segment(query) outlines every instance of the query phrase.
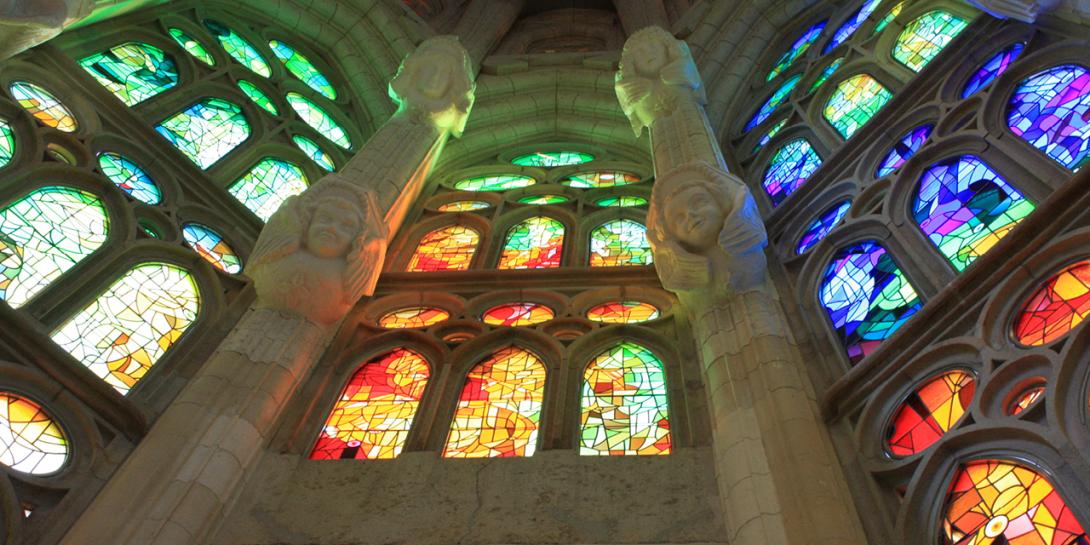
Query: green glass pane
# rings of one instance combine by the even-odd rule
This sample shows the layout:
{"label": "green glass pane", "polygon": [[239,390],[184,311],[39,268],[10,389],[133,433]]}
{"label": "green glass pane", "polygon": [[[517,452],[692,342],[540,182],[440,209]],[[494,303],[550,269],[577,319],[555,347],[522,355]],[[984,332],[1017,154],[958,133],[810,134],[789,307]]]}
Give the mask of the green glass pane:
{"label": "green glass pane", "polygon": [[512,163],[517,166],[544,167],[548,168],[562,166],[577,165],[593,161],[595,157],[588,153],[565,151],[556,151],[552,152],[538,152],[522,155],[513,159]]}
{"label": "green glass pane", "polygon": [[520,175],[491,175],[489,176],[482,176],[472,177],[458,181],[454,185],[455,189],[466,191],[501,191],[526,187],[535,184],[536,180],[532,177]]}
{"label": "green glass pane", "polygon": [[827,66],[811,86],[810,91],[812,92],[816,90],[831,77],[844,61],[844,57],[839,57]]}
{"label": "green glass pane", "polygon": [[141,224],[140,227],[143,232],[148,236],[152,238],[159,239],[162,237],[152,228],[146,225]]}
{"label": "green glass pane", "polygon": [[905,2],[900,2],[893,7],[876,25],[871,35],[877,35],[900,14],[904,6]]}
{"label": "green glass pane", "polygon": [[828,21],[822,21],[815,24],[805,31],[780,58],[765,79],[771,81],[790,67],[796,60],[804,55],[815,41],[820,37]]}
{"label": "green glass pane", "polygon": [[185,155],[200,167],[206,169],[223,157],[247,139],[252,131],[240,107],[225,100],[214,98],[206,98],[183,111],[166,119],[156,126],[156,130]]}
{"label": "green glass pane", "polygon": [[79,64],[101,84],[128,106],[133,106],[178,85],[179,77],[178,69],[173,59],[158,48],[144,43],[128,42],[82,59]]}
{"label": "green glass pane", "polygon": [[275,55],[284,65],[290,73],[319,93],[332,100],[337,98],[337,93],[326,77],[304,56],[296,50],[284,43],[277,40],[270,40],[269,46]]}
{"label": "green glass pane", "polygon": [[279,110],[269,97],[251,82],[244,80],[239,80],[237,84],[244,94],[260,107],[272,115],[279,115]]}
{"label": "green glass pane", "polygon": [[491,207],[490,203],[483,201],[477,201],[469,200],[467,201],[455,201],[441,205],[436,209],[441,212],[460,212],[486,209]]}
{"label": "green glass pane", "polygon": [[270,157],[265,157],[245,175],[229,187],[228,191],[263,221],[267,221],[288,197],[302,193],[308,186],[308,181],[303,171],[297,166],[289,162]]}
{"label": "green glass pane", "polygon": [[786,124],[789,119],[785,118],[776,123],[767,133],[760,138],[754,149],[754,153],[756,153],[762,149]]}
{"label": "green glass pane", "polygon": [[569,200],[567,196],[548,194],[546,195],[532,195],[523,197],[517,200],[519,203],[535,205],[545,205],[558,204],[566,202]]}
{"label": "green glass pane", "polygon": [[336,167],[331,157],[317,144],[311,140],[303,136],[295,135],[292,138],[293,142],[311,159],[320,167],[325,170],[330,172],[334,171]]}
{"label": "green glass pane", "polygon": [[215,60],[200,42],[181,29],[173,27],[169,29],[169,33],[176,42],[195,58],[209,66],[215,66]]}
{"label": "green glass pane", "polygon": [[337,145],[345,149],[351,149],[352,143],[346,131],[324,110],[316,104],[298,93],[290,92],[286,94],[288,102],[298,115],[311,127]]}
{"label": "green glass pane", "polygon": [[51,93],[38,85],[23,81],[16,81],[11,84],[9,89],[13,97],[19,104],[42,124],[64,132],[76,132],[78,125],[76,119],[69,109],[65,106]]}
{"label": "green glass pane", "polygon": [[560,183],[573,188],[583,189],[604,188],[616,187],[641,182],[640,176],[630,172],[609,170],[607,171],[592,171],[576,173],[560,181]]}
{"label": "green glass pane", "polygon": [[866,74],[858,74],[839,83],[836,89],[829,99],[824,110],[824,116],[845,139],[849,139],[855,132],[869,121],[892,97],[892,93],[871,76]]}
{"label": "green glass pane", "polygon": [[16,143],[14,132],[10,125],[6,120],[0,119],[0,168],[8,165],[14,156]]}
{"label": "green glass pane", "polygon": [[150,205],[158,205],[161,201],[161,192],[159,188],[149,175],[135,163],[122,155],[112,152],[104,152],[99,154],[98,159],[99,165],[104,175],[112,181],[117,187],[137,200]]}
{"label": "green glass pane", "polygon": [[224,50],[235,60],[252,71],[264,77],[268,77],[272,74],[269,65],[254,46],[231,29],[213,20],[205,20],[204,24],[208,29],[219,41]]}
{"label": "green glass pane", "polygon": [[647,239],[645,226],[635,221],[627,219],[619,219],[607,222],[592,231],[590,242],[590,267],[597,267],[634,266],[651,265],[653,260],[650,244]]}
{"label": "green glass pane", "polygon": [[633,207],[644,206],[648,204],[647,199],[637,196],[629,196],[625,196],[609,197],[598,200],[595,204],[602,207]]}
{"label": "green glass pane", "polygon": [[893,57],[914,71],[918,72],[929,63],[959,34],[969,25],[966,21],[947,12],[937,10],[924,14],[908,24],[898,37],[893,49]]}

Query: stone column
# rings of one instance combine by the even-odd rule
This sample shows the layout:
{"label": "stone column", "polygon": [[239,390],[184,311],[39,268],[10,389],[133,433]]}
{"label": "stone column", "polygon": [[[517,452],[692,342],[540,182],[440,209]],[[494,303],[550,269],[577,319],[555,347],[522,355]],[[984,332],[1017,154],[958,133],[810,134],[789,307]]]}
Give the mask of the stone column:
{"label": "stone column", "polygon": [[94,0],[0,0],[0,60],[6,59],[42,43],[60,34],[65,27],[89,15],[94,7]]}
{"label": "stone column", "polygon": [[622,26],[626,34],[631,36],[638,31],[646,27],[655,26],[665,27],[669,26],[669,20],[662,0],[613,0],[613,5],[620,18]]}
{"label": "stone column", "polygon": [[474,99],[469,57],[454,37],[436,37],[425,42],[403,62],[390,87],[392,98],[400,104],[397,112],[340,172],[327,176],[299,196],[288,199],[263,229],[245,272],[253,279],[258,297],[245,316],[158,421],[61,542],[66,545],[203,545],[214,531],[264,449],[283,408],[321,356],[348,310],[363,296],[371,294],[380,272],[388,239],[404,218],[406,206],[417,197],[427,170],[448,134],[460,135]]}
{"label": "stone column", "polygon": [[616,82],[617,95],[637,134],[649,127],[657,177],[648,216],[648,234],[654,253],[657,272],[665,288],[677,294],[694,327],[709,402],[717,477],[730,545],[840,545],[866,542],[804,367],[805,361],[797,347],[767,271],[764,249],[768,240],[753,196],[740,179],[728,173],[703,110],[702,85],[686,45],[661,28],[651,27],[634,34],[625,45]]}
{"label": "stone column", "polygon": [[525,0],[472,0],[459,19],[455,32],[459,37],[470,55],[475,67],[479,67],[484,58],[505,36],[517,18],[525,4]]}

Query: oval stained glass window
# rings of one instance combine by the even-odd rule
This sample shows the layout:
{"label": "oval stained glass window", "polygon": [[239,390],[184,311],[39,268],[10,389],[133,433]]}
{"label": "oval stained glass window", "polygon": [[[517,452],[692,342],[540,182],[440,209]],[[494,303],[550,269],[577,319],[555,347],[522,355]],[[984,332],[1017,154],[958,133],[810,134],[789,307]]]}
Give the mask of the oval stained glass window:
{"label": "oval stained glass window", "polygon": [[661,315],[658,308],[648,303],[631,300],[626,301],[610,301],[591,308],[585,313],[588,319],[595,322],[611,324],[627,324],[640,323],[656,319]]}
{"label": "oval stained glass window", "polygon": [[839,68],[846,58],[843,57],[839,57],[826,66],[817,79],[811,84],[810,91],[811,92],[815,91],[831,77]]}
{"label": "oval stained glass window", "polygon": [[438,212],[460,212],[487,209],[492,206],[490,203],[483,201],[466,200],[462,201],[456,201],[443,204],[437,207]]}
{"label": "oval stained glass window", "polygon": [[876,177],[883,177],[896,171],[922,147],[934,128],[932,124],[924,124],[912,129],[899,140],[882,160],[876,171]]}
{"label": "oval stained glass window", "polygon": [[833,206],[812,221],[798,242],[796,249],[796,254],[800,255],[808,251],[816,245],[843,220],[851,206],[851,201],[843,201]]}
{"label": "oval stained glass window", "polygon": [[828,53],[851,38],[858,29],[870,16],[874,12],[881,2],[881,0],[866,0],[835,32],[832,39],[827,43],[822,52],[823,54]]}
{"label": "oval stained glass window", "polygon": [[305,123],[335,144],[345,149],[352,149],[352,143],[347,131],[339,124],[324,109],[297,92],[288,92],[286,98],[293,109]]}
{"label": "oval stained glass window", "polygon": [[332,100],[337,99],[337,93],[329,81],[319,69],[306,57],[300,53],[294,48],[278,40],[270,40],[269,46],[273,53],[284,65],[291,74],[325,97]]}
{"label": "oval stained glass window", "polygon": [[1029,297],[1016,318],[1013,328],[1014,339],[1022,345],[1031,346],[1039,346],[1053,342],[1064,337],[1080,324],[1090,313],[1090,260],[1084,260],[1066,267],[1050,278]]}
{"label": "oval stained glass window", "polygon": [[69,442],[63,429],[38,403],[12,392],[0,391],[0,463],[16,471],[33,475],[47,475],[59,471],[67,462],[69,454]]}
{"label": "oval stained glass window", "polygon": [[196,59],[209,66],[215,66],[215,60],[203,45],[183,30],[172,26],[168,31],[172,38],[188,53]]}
{"label": "oval stained glass window", "polygon": [[0,119],[0,168],[7,166],[15,154],[16,145],[15,134],[9,123],[5,119]]}
{"label": "oval stained glass window", "polygon": [[1009,416],[1015,416],[1024,412],[1034,405],[1043,397],[1046,392],[1046,387],[1043,383],[1039,383],[1024,389],[1017,394],[1008,407],[1007,412]]}
{"label": "oval stained glass window", "polygon": [[1025,43],[1018,42],[1011,45],[996,54],[977,69],[970,77],[962,91],[962,98],[967,98],[987,86],[1006,71],[1015,61],[1025,49]]}
{"label": "oval stained glass window", "polygon": [[141,42],[127,42],[87,57],[79,61],[80,65],[103,86],[128,106],[133,106],[159,94],[177,85],[179,80],[179,72],[174,60],[158,48]]}
{"label": "oval stained glass window", "polygon": [[758,141],[754,148],[753,153],[757,153],[766,145],[771,141],[771,139],[779,133],[787,123],[787,119],[785,118],[773,125]]}
{"label": "oval stained glass window", "polygon": [[595,160],[594,156],[588,153],[568,151],[551,151],[549,152],[538,152],[521,155],[512,159],[512,164],[519,166],[538,167],[548,168],[583,164]]}
{"label": "oval stained glass window", "polygon": [[1056,161],[1070,169],[1078,169],[1090,159],[1090,98],[1090,69],[1079,65],[1068,64],[1054,67],[1037,73],[1022,81],[1010,98],[1007,113],[1007,122],[1011,131]]}
{"label": "oval stained glass window", "polygon": [[119,188],[140,202],[151,205],[157,205],[162,201],[162,195],[160,189],[151,177],[140,167],[136,163],[121,155],[113,152],[101,152],[98,157],[99,166],[105,176]]}
{"label": "oval stained glass window", "polygon": [[641,178],[637,174],[623,171],[603,170],[601,171],[591,171],[574,174],[565,178],[560,183],[569,187],[581,189],[608,188],[627,185],[640,182]]}
{"label": "oval stained glass window", "polygon": [[448,311],[436,307],[417,306],[399,309],[383,315],[378,322],[379,326],[388,329],[423,328],[448,320],[451,316]]}
{"label": "oval stained glass window", "polygon": [[40,86],[29,82],[17,81],[11,84],[9,89],[14,99],[26,110],[42,124],[64,132],[75,132],[78,127],[77,120],[68,108],[64,105],[51,93]]}
{"label": "oval stained glass window", "polygon": [[527,187],[536,184],[536,180],[532,177],[520,175],[501,175],[476,176],[456,181],[453,188],[463,191],[473,191],[477,192],[490,191],[502,191]]}
{"label": "oval stained glass window", "polygon": [[974,395],[976,384],[975,377],[969,372],[961,370],[951,370],[925,380],[902,402],[890,422],[886,439],[887,452],[896,457],[907,457],[923,451],[935,443],[958,423],[968,410]]}
{"label": "oval stained glass window", "polygon": [[648,205],[648,200],[644,197],[624,195],[622,196],[610,197],[602,198],[595,202],[595,205],[602,207],[636,207]]}
{"label": "oval stained glass window", "polygon": [[518,202],[523,204],[536,205],[548,205],[565,203],[569,201],[568,197],[562,195],[548,194],[542,195],[532,195],[519,198]]}
{"label": "oval stained glass window", "polygon": [[536,325],[555,318],[555,312],[545,304],[528,303],[511,303],[496,306],[484,312],[481,318],[487,325],[515,327]]}
{"label": "oval stained glass window", "polygon": [[213,20],[205,20],[204,23],[206,27],[219,41],[224,50],[236,61],[255,73],[266,78],[271,75],[270,67],[264,58],[252,44],[231,29]]}
{"label": "oval stained glass window", "polygon": [[252,83],[243,79],[241,79],[236,82],[238,86],[249,99],[268,113],[275,116],[279,114],[279,110],[275,104],[262,90]]}
{"label": "oval stained glass window", "polygon": [[807,140],[799,138],[789,141],[780,147],[770,161],[763,178],[762,184],[774,207],[780,204],[806,182],[809,178],[822,164],[821,158]]}
{"label": "oval stained glass window", "polygon": [[758,110],[744,128],[743,132],[747,132],[761,124],[773,114],[777,108],[787,100],[790,94],[802,78],[802,74],[796,74],[782,83]]}
{"label": "oval stained glass window", "polygon": [[322,169],[332,173],[336,167],[331,156],[322,149],[318,144],[306,137],[299,135],[293,135],[292,140],[303,153]]}
{"label": "oval stained glass window", "polygon": [[872,36],[880,33],[885,27],[899,16],[905,5],[906,1],[902,1],[891,8],[875,26],[872,32]]}
{"label": "oval stained glass window", "polygon": [[183,240],[203,258],[219,269],[230,274],[237,274],[243,270],[240,258],[219,233],[208,227],[197,223],[187,223],[182,226]]}
{"label": "oval stained glass window", "polygon": [[795,61],[806,53],[806,52],[819,37],[827,24],[827,20],[823,20],[815,24],[805,31],[792,45],[777,62],[766,78],[770,81],[788,69]]}

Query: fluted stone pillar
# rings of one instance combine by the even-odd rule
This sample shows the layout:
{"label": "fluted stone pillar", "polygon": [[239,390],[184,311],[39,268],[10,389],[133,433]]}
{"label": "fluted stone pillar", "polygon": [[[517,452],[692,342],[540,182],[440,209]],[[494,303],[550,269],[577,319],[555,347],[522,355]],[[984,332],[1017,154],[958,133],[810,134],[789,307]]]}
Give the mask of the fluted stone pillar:
{"label": "fluted stone pillar", "polygon": [[614,7],[618,14],[626,34],[631,35],[644,28],[654,26],[666,27],[670,24],[663,0],[613,0]]}
{"label": "fluted stone pillar", "polygon": [[525,4],[525,0],[471,0],[458,22],[455,31],[473,60],[474,66],[477,68],[490,51],[502,40],[516,20]]}
{"label": "fluted stone pillar", "polygon": [[263,229],[245,272],[254,280],[258,298],[241,321],[162,416],[61,542],[66,545],[203,545],[215,529],[268,442],[282,410],[323,353],[347,311],[362,297],[372,293],[382,266],[389,234],[395,231],[404,218],[406,208],[417,197],[427,171],[448,134],[460,135],[474,99],[469,57],[454,37],[435,37],[423,43],[402,64],[389,89],[400,109],[340,172],[325,177],[301,195],[287,200]]}
{"label": "fluted stone pillar", "polygon": [[765,259],[766,233],[753,197],[742,181],[728,172],[706,118],[701,82],[686,45],[659,27],[650,27],[633,35],[626,43],[616,81],[617,95],[637,134],[649,128],[656,175],[648,217],[648,231],[659,276],[665,288],[675,292],[694,326],[710,406],[717,477],[730,545],[846,545],[866,542],[806,373],[805,362],[790,331],[776,290],[769,278]]}

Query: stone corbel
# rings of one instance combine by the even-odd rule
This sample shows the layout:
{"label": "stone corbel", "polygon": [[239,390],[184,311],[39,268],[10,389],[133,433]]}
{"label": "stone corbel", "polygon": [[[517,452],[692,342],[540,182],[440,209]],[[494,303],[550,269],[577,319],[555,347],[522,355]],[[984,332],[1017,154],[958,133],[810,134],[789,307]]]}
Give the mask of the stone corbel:
{"label": "stone corbel", "polygon": [[683,100],[692,100],[701,107],[707,102],[699,75],[687,44],[675,38],[662,27],[651,26],[634,33],[625,43],[621,57],[620,68],[615,77],[615,89],[623,111],[630,121],[636,136],[640,136],[645,127],[651,127],[655,120],[671,115]]}
{"label": "stone corbel", "polygon": [[389,96],[399,106],[395,116],[406,115],[416,122],[430,124],[441,132],[448,132],[457,138],[461,136],[474,102],[475,87],[471,58],[455,36],[438,36],[429,39],[420,44],[416,50],[405,58],[389,85]]}
{"label": "stone corbel", "polygon": [[0,0],[0,60],[6,59],[59,35],[64,27],[85,17],[91,13],[94,4],[93,0]]}
{"label": "stone corbel", "polygon": [[1034,23],[1039,16],[1053,10],[1060,4],[1060,0],[966,0],[969,4],[995,17],[1002,19],[1012,19],[1028,23]]}

